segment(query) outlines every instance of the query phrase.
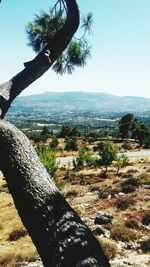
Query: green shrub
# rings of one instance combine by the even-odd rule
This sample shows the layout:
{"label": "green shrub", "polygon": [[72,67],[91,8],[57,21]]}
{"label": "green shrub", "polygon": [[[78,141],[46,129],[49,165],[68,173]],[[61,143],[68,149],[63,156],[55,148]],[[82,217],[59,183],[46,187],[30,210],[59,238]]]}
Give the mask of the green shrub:
{"label": "green shrub", "polygon": [[129,142],[125,141],[122,146],[122,148],[124,148],[126,150],[130,150],[131,148],[131,146]]}
{"label": "green shrub", "polygon": [[43,146],[38,146],[37,149],[37,153],[41,160],[41,161],[46,168],[49,174],[53,177],[54,177],[56,172],[58,168],[58,163],[56,159],[55,153],[52,151]]}
{"label": "green shrub", "polygon": [[117,155],[116,161],[117,165],[117,169],[116,174],[118,175],[120,171],[121,168],[123,168],[128,165],[129,161],[129,157],[128,159],[127,155],[123,154],[119,155]]}
{"label": "green shrub", "polygon": [[139,179],[132,177],[130,178],[129,178],[125,180],[124,185],[130,185],[134,186],[139,187],[140,184]]}
{"label": "green shrub", "polygon": [[100,167],[104,176],[106,176],[108,169],[108,168],[112,163],[112,162],[116,160],[117,156],[117,152],[116,151],[113,147],[111,143],[107,141],[99,143],[99,151],[98,153],[99,157],[96,161],[97,165],[98,166]]}
{"label": "green shrub", "polygon": [[51,142],[50,144],[50,148],[53,150],[55,150],[58,146],[59,142],[57,138],[55,137],[54,137]]}
{"label": "green shrub", "polygon": [[77,151],[78,149],[76,141],[76,139],[72,139],[68,138],[66,140],[65,150],[70,151]]}
{"label": "green shrub", "polygon": [[74,163],[74,167],[81,168],[86,165],[89,166],[91,166],[95,164],[95,158],[90,155],[89,152],[89,148],[85,146],[81,146],[78,151],[78,155],[76,159],[75,161],[74,159],[73,165]]}

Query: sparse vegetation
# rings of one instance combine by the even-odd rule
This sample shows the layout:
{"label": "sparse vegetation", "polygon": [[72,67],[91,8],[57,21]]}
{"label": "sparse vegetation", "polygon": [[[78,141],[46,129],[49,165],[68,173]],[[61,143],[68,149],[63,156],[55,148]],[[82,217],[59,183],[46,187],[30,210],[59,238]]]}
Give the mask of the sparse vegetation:
{"label": "sparse vegetation", "polygon": [[114,225],[113,227],[112,225],[111,232],[111,238],[117,241],[127,242],[129,241],[133,241],[137,239],[138,237],[137,233],[135,231],[128,228],[123,225]]}
{"label": "sparse vegetation", "polygon": [[101,168],[103,176],[106,177],[108,169],[108,168],[112,163],[112,162],[116,160],[117,156],[117,154],[116,150],[115,150],[110,142],[106,141],[107,142],[101,142],[99,145],[99,149],[98,153],[99,157],[96,162],[97,166],[99,166]]}
{"label": "sparse vegetation", "polygon": [[135,203],[135,201],[130,197],[120,197],[120,199],[119,197],[115,203],[115,205],[118,209],[122,210],[125,210],[129,207],[134,205]]}
{"label": "sparse vegetation", "polygon": [[132,218],[133,219],[129,219],[125,222],[125,226],[132,229],[138,229],[139,228],[139,224],[137,220]]}
{"label": "sparse vegetation", "polygon": [[109,240],[109,239],[102,237],[97,236],[97,238],[105,253],[109,260],[115,258],[115,256],[116,256],[118,252],[118,248],[115,242]]}
{"label": "sparse vegetation", "polygon": [[141,250],[145,253],[149,253],[150,251],[150,237],[149,239],[142,241],[141,240],[140,246]]}
{"label": "sparse vegetation", "polygon": [[[128,159],[128,163],[123,167],[118,176],[116,176],[116,172],[117,162],[115,161],[110,165],[109,174],[106,179],[100,178],[99,174],[102,166],[97,165],[97,158],[92,156],[92,147],[98,142],[92,139],[89,146],[85,138],[82,143],[82,138],[76,138],[76,141],[79,147],[78,154],[74,164],[69,163],[69,164],[60,168],[57,165],[57,169],[54,173],[54,180],[56,184],[68,201],[71,204],[90,227],[92,226],[95,218],[96,211],[101,210],[110,210],[112,211],[115,223],[103,226],[111,234],[109,239],[101,235],[97,237],[107,256],[112,260],[119,252],[117,245],[118,241],[129,244],[128,247],[130,247],[130,241],[135,242],[137,245],[140,237],[146,238],[147,233],[140,227],[141,223],[147,227],[149,224],[149,219],[148,202],[143,200],[148,197],[149,175],[149,159],[144,158],[141,160],[132,160]],[[36,258],[37,253],[34,247],[32,249],[32,243],[28,236],[26,231],[20,223],[12,221],[9,216],[9,223],[4,220],[6,219],[0,220],[0,225],[2,240],[1,242],[5,243],[5,251],[0,248],[0,265],[8,267],[16,267],[18,262],[29,261]],[[51,149],[50,145],[52,141],[57,139],[55,136],[45,143],[40,143],[36,145],[38,153],[41,153],[42,158],[46,157],[46,162],[50,162],[46,154],[50,154],[59,150],[58,143],[56,143],[56,149]],[[0,181],[0,198],[5,193],[5,200],[10,197],[5,180],[4,179]],[[149,253],[149,237],[140,243],[140,248],[143,253]],[[5,205],[6,210],[13,206],[12,202],[3,203],[3,200],[0,205]],[[65,144],[65,139],[58,139],[59,144],[63,151]],[[28,244],[25,252],[20,250],[20,244]],[[138,208],[139,205],[144,207],[145,212],[139,212]],[[5,216],[2,207],[0,219]],[[6,228],[10,224],[10,220],[12,225],[6,232]],[[72,150],[66,153],[72,154]],[[13,214],[13,219],[17,216]],[[17,244],[17,248],[13,247]],[[124,247],[122,251],[126,251]]]}
{"label": "sparse vegetation", "polygon": [[13,231],[9,233],[8,241],[15,241],[27,235],[27,230],[24,228],[22,227],[17,229],[11,230]]}
{"label": "sparse vegetation", "polygon": [[142,220],[142,224],[147,225],[147,226],[150,225],[150,211],[145,211],[147,212],[144,212]]}
{"label": "sparse vegetation", "polygon": [[56,159],[55,153],[44,146],[38,146],[37,149],[37,153],[41,160],[43,164],[46,168],[49,174],[53,177],[54,177],[56,172],[58,168],[58,163]]}

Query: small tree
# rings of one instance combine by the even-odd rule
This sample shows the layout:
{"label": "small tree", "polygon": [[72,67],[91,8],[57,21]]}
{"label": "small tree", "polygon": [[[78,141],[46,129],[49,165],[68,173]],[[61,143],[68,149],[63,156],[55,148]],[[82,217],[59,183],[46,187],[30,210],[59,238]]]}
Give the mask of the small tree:
{"label": "small tree", "polygon": [[91,156],[89,152],[89,148],[85,146],[81,146],[78,151],[78,155],[76,159],[76,160],[73,161],[74,167],[80,168],[86,165],[91,166],[95,164],[95,158]]}
{"label": "small tree", "polygon": [[55,150],[58,146],[59,142],[57,138],[55,137],[54,137],[51,142],[50,144],[50,148],[53,150]]}
{"label": "small tree", "polygon": [[97,158],[97,164],[101,169],[103,173],[104,176],[106,177],[108,169],[108,168],[112,163],[112,162],[116,160],[117,156],[117,152],[116,151],[113,147],[111,143],[107,141],[106,141],[99,143],[99,150],[98,152],[99,158]]}
{"label": "small tree", "polygon": [[126,167],[129,161],[129,159],[126,154],[122,153],[124,154],[117,155],[116,161],[117,163],[117,169],[116,174],[118,175],[120,171],[120,169],[125,167],[125,165]]}
{"label": "small tree", "polygon": [[136,130],[135,135],[139,142],[139,143],[141,147],[150,136],[150,128],[146,125],[142,123],[143,124],[139,124]]}
{"label": "small tree", "polygon": [[120,120],[118,124],[119,128],[119,132],[122,138],[122,140],[127,137],[128,137],[129,132],[131,129],[131,127],[134,117],[132,113],[127,113],[129,114],[124,115]]}
{"label": "small tree", "polygon": [[73,139],[67,138],[66,141],[65,150],[70,151],[70,150],[77,151],[78,149],[77,144],[75,139]]}
{"label": "small tree", "polygon": [[48,172],[51,176],[51,177],[55,177],[55,174],[58,168],[58,163],[56,159],[55,153],[52,151],[51,151],[45,147],[43,146],[38,146],[37,149],[37,153],[41,161],[46,168]]}

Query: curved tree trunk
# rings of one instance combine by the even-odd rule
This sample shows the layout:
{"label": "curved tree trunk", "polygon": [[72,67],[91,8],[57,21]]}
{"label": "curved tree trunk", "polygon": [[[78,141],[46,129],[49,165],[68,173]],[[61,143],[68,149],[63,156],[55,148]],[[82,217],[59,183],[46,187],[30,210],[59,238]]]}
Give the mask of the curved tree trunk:
{"label": "curved tree trunk", "polygon": [[17,210],[37,249],[45,267],[75,267],[79,266],[102,267],[108,267],[110,266],[97,240],[93,236],[91,232],[65,200],[55,186],[46,170],[41,163],[29,141],[22,132],[10,124],[0,120],[0,168],[5,176],[8,184],[9,189],[13,197]]}
{"label": "curved tree trunk", "polygon": [[[110,267],[109,263],[102,250],[98,242],[93,236],[91,232],[65,200],[53,183],[49,175],[37,156],[29,141],[22,132],[10,124],[0,120],[0,167],[7,181],[9,189],[13,197],[16,207],[24,225],[27,229],[39,253],[45,267],[78,267],[82,266],[99,267]],[[79,13],[77,4],[75,0],[64,0],[67,8],[67,20],[64,26],[52,39],[45,48],[32,61],[25,63],[25,69],[20,72],[9,81],[0,86],[0,119],[4,117],[13,100],[27,87],[46,72],[61,53],[68,45],[79,25]]]}

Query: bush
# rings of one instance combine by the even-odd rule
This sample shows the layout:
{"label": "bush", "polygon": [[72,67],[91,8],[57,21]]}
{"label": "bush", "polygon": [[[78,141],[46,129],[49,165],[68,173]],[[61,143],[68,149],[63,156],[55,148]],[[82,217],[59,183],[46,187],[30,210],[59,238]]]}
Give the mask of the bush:
{"label": "bush", "polygon": [[134,230],[129,229],[123,225],[114,225],[113,227],[112,225],[111,232],[111,238],[117,241],[127,242],[136,240],[137,239],[137,235]]}
{"label": "bush", "polygon": [[70,151],[70,150],[75,151],[79,150],[78,149],[77,144],[75,139],[71,139],[67,138],[66,141],[65,150]]}
{"label": "bush", "polygon": [[122,148],[124,148],[126,150],[130,150],[131,148],[131,146],[127,141],[123,143]]}
{"label": "bush", "polygon": [[58,168],[58,163],[56,159],[55,153],[46,148],[47,147],[42,146],[38,146],[37,149],[37,153],[41,160],[43,164],[46,168],[49,174],[53,177],[54,177],[56,172]]}
{"label": "bush", "polygon": [[108,239],[96,236],[96,237],[98,240],[105,254],[109,260],[115,258],[116,255],[118,251],[117,245],[115,244],[116,243]]}
{"label": "bush", "polygon": [[148,211],[144,213],[142,220],[142,224],[148,226],[150,223],[150,211]]}
{"label": "bush", "polygon": [[125,226],[132,229],[138,229],[139,226],[137,220],[133,219],[129,219],[125,222]]}
{"label": "bush", "polygon": [[118,198],[115,204],[117,208],[121,210],[125,210],[129,207],[135,204],[135,201],[133,199],[126,197],[120,197],[122,198]]}
{"label": "bush", "polygon": [[126,194],[131,193],[133,193],[136,189],[136,187],[132,185],[128,184],[130,185],[126,184],[123,184],[122,187],[122,192]]}
{"label": "bush", "polygon": [[112,162],[116,160],[117,156],[117,152],[116,151],[113,147],[111,143],[107,141],[99,143],[99,153],[98,151],[99,159],[98,157],[96,162],[98,167],[99,166],[102,169],[103,175],[106,176],[108,169],[108,168],[112,163]]}
{"label": "bush", "polygon": [[78,151],[78,155],[76,159],[73,163],[74,167],[80,168],[86,165],[89,166],[91,166],[95,164],[95,158],[90,155],[89,152],[89,148],[88,148],[85,146],[81,146]]}
{"label": "bush", "polygon": [[131,178],[125,180],[124,185],[130,185],[134,186],[139,187],[140,184],[139,179],[131,177]]}
{"label": "bush", "polygon": [[140,184],[139,179],[131,177],[131,178],[126,179],[121,185],[122,187],[122,191],[127,194],[130,193],[134,192],[135,191],[137,187],[139,187]]}
{"label": "bush", "polygon": [[147,240],[145,240],[140,242],[140,246],[141,250],[145,253],[149,253],[150,251],[150,238]]}
{"label": "bush", "polygon": [[53,150],[55,150],[58,146],[59,143],[57,138],[55,137],[54,137],[51,142],[50,144],[50,148]]}
{"label": "bush", "polygon": [[15,241],[27,235],[28,234],[26,229],[24,228],[21,228],[13,230],[9,235],[8,240],[9,241]]}
{"label": "bush", "polygon": [[78,195],[78,191],[74,190],[76,189],[71,189],[73,190],[68,191],[65,196],[65,197],[69,198],[70,197],[76,197]]}
{"label": "bush", "polygon": [[119,155],[118,154],[116,160],[117,166],[117,170],[116,174],[118,175],[119,173],[121,168],[123,168],[128,165],[129,161],[129,157],[128,159],[127,155],[123,154]]}

